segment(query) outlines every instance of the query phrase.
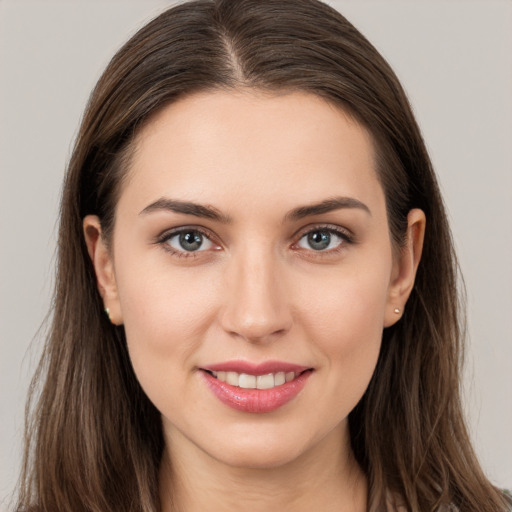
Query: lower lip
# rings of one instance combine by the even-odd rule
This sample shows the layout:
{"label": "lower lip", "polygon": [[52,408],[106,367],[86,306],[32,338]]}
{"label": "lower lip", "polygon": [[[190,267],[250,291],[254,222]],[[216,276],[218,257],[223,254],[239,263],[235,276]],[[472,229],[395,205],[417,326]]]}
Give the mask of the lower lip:
{"label": "lower lip", "polygon": [[261,389],[248,389],[232,386],[214,377],[209,373],[205,371],[201,371],[206,383],[215,396],[222,402],[232,408],[239,411],[254,413],[262,413],[271,412],[283,406],[297,396],[304,387],[312,371],[308,370],[301,374],[293,380],[271,389],[259,390]]}

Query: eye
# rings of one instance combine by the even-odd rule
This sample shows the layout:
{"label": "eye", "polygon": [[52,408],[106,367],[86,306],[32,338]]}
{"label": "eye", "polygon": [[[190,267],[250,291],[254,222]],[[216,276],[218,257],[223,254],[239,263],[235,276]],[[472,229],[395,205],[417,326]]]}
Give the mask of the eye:
{"label": "eye", "polygon": [[162,241],[171,247],[174,251],[183,253],[183,252],[187,253],[198,252],[211,249],[215,246],[210,239],[204,234],[198,230],[189,228],[172,233]]}
{"label": "eye", "polygon": [[298,241],[297,246],[302,249],[306,249],[316,251],[318,252],[338,249],[343,244],[349,241],[347,235],[341,232],[331,228],[321,228],[312,230],[304,234]]}

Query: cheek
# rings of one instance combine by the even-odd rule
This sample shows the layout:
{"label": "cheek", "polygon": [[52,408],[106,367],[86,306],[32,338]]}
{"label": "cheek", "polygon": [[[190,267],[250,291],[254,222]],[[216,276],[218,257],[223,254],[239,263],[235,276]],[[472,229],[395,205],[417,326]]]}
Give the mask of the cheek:
{"label": "cheek", "polygon": [[386,271],[387,266],[383,271],[376,268],[363,272],[355,273],[349,276],[340,274],[337,280],[334,276],[326,290],[321,291],[316,287],[311,287],[305,315],[308,338],[315,341],[315,347],[326,371],[327,387],[337,398],[337,402],[342,409],[339,413],[343,418],[352,410],[363,395],[373,374],[379,355],[382,337],[384,316],[386,308],[389,275]]}
{"label": "cheek", "polygon": [[136,272],[132,271],[132,266],[127,262],[118,270],[118,286],[121,308],[129,353],[136,374],[143,387],[152,399],[156,389],[172,383],[179,384],[178,377],[193,366],[194,356],[211,321],[213,307],[215,302],[212,289],[200,278],[199,273],[192,271],[193,277],[186,271],[177,272],[172,269],[154,265],[139,265]]}
{"label": "cheek", "polygon": [[367,338],[374,338],[369,334],[382,333],[387,302],[390,273],[390,266],[385,261],[380,264],[375,264],[355,269],[346,270],[342,268],[332,271],[321,279],[310,278],[297,295],[303,297],[302,308],[309,324],[313,326],[316,332],[322,339],[331,340],[337,346],[336,339],[362,343]]}

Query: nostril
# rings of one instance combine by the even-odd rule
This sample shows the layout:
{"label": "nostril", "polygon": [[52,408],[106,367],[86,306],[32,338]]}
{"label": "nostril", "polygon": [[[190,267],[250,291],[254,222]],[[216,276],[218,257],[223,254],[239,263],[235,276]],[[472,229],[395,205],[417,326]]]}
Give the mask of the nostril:
{"label": "nostril", "polygon": [[231,334],[253,342],[260,342],[276,339],[288,332],[291,326],[291,314],[288,302],[288,294],[283,280],[278,278],[279,273],[274,259],[268,258],[269,251],[262,252],[261,243],[255,248],[243,250],[231,261],[231,265],[225,275],[224,304],[220,312],[220,318],[223,329]]}
{"label": "nostril", "polygon": [[285,335],[289,331],[291,324],[289,316],[285,312],[271,311],[265,312],[265,314],[257,316],[240,308],[233,308],[224,312],[221,319],[221,323],[224,330],[232,336],[241,338],[251,342],[258,343],[270,341],[277,339]]}

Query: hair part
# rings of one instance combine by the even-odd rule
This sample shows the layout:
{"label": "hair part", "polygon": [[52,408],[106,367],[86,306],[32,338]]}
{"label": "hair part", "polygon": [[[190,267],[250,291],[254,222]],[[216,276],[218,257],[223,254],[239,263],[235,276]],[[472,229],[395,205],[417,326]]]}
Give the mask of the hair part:
{"label": "hair part", "polygon": [[[352,449],[370,482],[370,511],[384,510],[388,491],[399,497],[408,510],[432,510],[452,504],[467,512],[506,510],[500,494],[485,478],[473,452],[462,415],[459,392],[464,329],[459,306],[457,264],[442,199],[425,146],[405,94],[391,68],[368,41],[337,11],[315,0],[199,0],[172,7],[140,30],[114,56],[90,97],[67,171],[61,206],[58,263],[52,324],[32,392],[37,404],[27,425],[27,449],[18,509],[91,511],[158,511],[158,470],[164,446],[160,415],[140,387],[129,360],[123,328],[111,325],[105,316],[82,232],[82,219],[90,213],[100,216],[104,239],[109,241],[115,225],[115,210],[134,148],[135,138],[148,121],[169,104],[189,94],[211,90],[250,89],[275,93],[302,91],[322,97],[351,116],[370,132],[376,149],[376,169],[385,194],[391,236],[396,248],[404,243],[409,210],[420,207],[428,217],[423,253],[414,288],[401,321],[385,330],[378,365],[366,393],[349,417]],[[35,382],[44,378],[44,384],[38,397]]]}

